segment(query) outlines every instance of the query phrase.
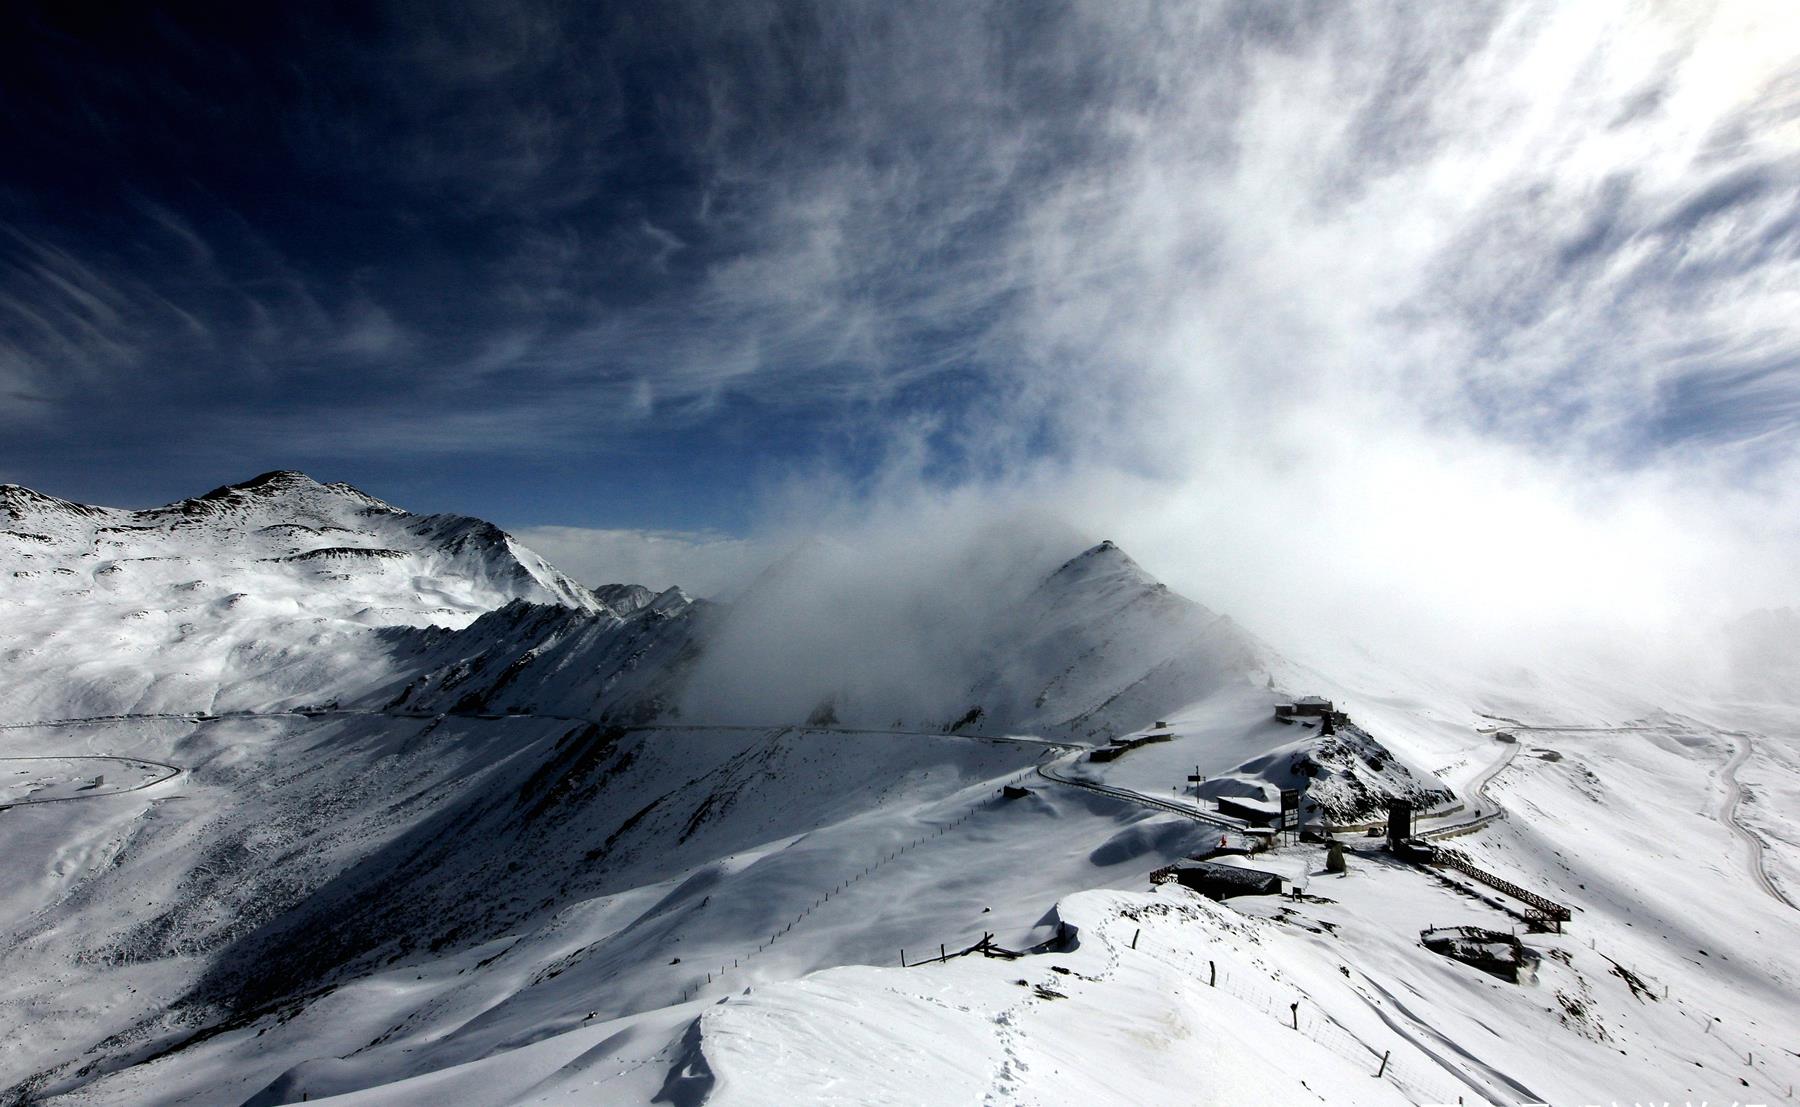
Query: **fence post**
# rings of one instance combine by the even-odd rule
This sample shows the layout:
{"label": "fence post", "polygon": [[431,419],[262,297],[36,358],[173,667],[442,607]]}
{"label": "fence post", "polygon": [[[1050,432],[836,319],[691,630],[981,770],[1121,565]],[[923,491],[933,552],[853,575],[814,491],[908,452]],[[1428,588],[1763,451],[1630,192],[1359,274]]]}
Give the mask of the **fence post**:
{"label": "fence post", "polygon": [[1384,1051],[1378,1071],[1374,1076],[1378,1079],[1384,1075],[1389,1056],[1391,1051]]}
{"label": "fence post", "polygon": [[947,954],[945,949],[945,945],[941,943],[940,946],[940,961],[947,960]]}
{"label": "fence post", "polygon": [[1216,962],[1209,960],[1209,986],[1216,987]]}
{"label": "fence post", "polygon": [[1298,1030],[1297,1017],[1297,1011],[1299,1004],[1297,1000],[1290,1005],[1293,1022],[1293,1029]]}
{"label": "fence post", "polygon": [[1130,948],[1134,950],[1137,948],[1138,939],[1141,932],[1141,928],[1139,929],[1134,929],[1134,933]]}

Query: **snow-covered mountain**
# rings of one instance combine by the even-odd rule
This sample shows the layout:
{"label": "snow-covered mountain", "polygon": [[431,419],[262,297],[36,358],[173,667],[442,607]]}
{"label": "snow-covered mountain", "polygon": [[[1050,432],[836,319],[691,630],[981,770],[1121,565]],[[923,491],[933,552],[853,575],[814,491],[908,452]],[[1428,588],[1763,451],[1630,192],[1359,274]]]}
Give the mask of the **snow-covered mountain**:
{"label": "snow-covered mountain", "polygon": [[854,554],[817,542],[779,561],[721,614],[681,706],[687,718],[714,719],[750,710],[759,721],[832,720],[841,724],[996,734],[1020,732],[1100,741],[1137,728],[1229,685],[1265,682],[1272,653],[1236,624],[1158,583],[1110,541],[1068,557],[1066,552],[1040,570],[1002,543],[920,579],[889,572],[883,560],[843,567]]}
{"label": "snow-covered mountain", "polygon": [[123,573],[136,562],[173,562],[162,572],[107,583],[113,592],[152,590],[143,598],[167,598],[166,578],[179,576],[182,566],[255,585],[261,595],[292,597],[326,613],[400,622],[448,620],[454,624],[514,598],[594,610],[603,605],[596,596],[489,523],[462,515],[414,515],[342,483],[322,484],[297,471],[275,471],[162,507],[132,511],[75,504],[15,485],[0,485],[0,535],[9,541],[14,575],[69,569],[68,575]]}
{"label": "snow-covered mountain", "polygon": [[1231,620],[1159,583],[1108,540],[1067,561],[1041,582],[1000,624],[1005,647],[987,650],[984,668],[965,695],[972,711],[1003,726],[1100,740],[1142,726],[1235,683],[1253,682],[1267,673],[1270,652]]}
{"label": "snow-covered mountain", "polygon": [[[947,564],[875,563],[823,545],[797,550],[730,606],[623,584],[584,589],[480,520],[410,514],[349,489],[282,472],[151,512],[91,508],[8,486],[0,551],[0,838],[7,845],[0,928],[0,1102],[277,1104],[341,1095],[344,1103],[1097,1103],[1156,1099],[1172,1080],[1198,1102],[1599,1102],[1625,1093],[1780,1101],[1800,963],[1782,942],[1800,834],[1784,816],[1800,767],[1780,709],[1650,703],[1652,690],[1424,684],[1372,661],[1351,681],[1297,667],[1228,618],[1168,591],[1110,542],[1056,553],[986,542]],[[1321,845],[1300,843],[1225,862],[1275,872],[1304,896],[1212,902],[1148,876],[1173,861],[1253,839],[1219,801],[1253,812],[1292,786],[1312,829],[1376,819],[1387,796],[1406,796],[1477,865],[1575,909],[1566,933],[1540,932],[1521,903],[1456,873],[1407,864],[1349,837],[1349,872],[1328,876]],[[1419,934],[1458,925],[1518,935],[1531,971],[1507,982],[1423,946]],[[1270,709],[1305,692],[1337,699],[1336,731]],[[987,937],[993,953],[918,965]]]}
{"label": "snow-covered mountain", "polygon": [[599,721],[680,718],[715,724],[781,724],[828,716],[843,724],[993,733],[1017,729],[1101,739],[1142,725],[1231,681],[1251,680],[1265,670],[1267,651],[1231,621],[1159,585],[1111,542],[1097,545],[1022,588],[1003,557],[992,559],[1014,586],[959,594],[933,581],[943,625],[915,627],[922,652],[866,631],[858,609],[882,583],[855,579],[822,611],[814,601],[828,573],[799,550],[766,575],[730,609],[624,583],[588,590],[485,521],[454,515],[414,515],[343,484],[321,484],[297,472],[276,472],[163,507],[136,512],[76,504],[11,485],[0,488],[0,604],[11,620],[8,663],[38,678],[15,681],[0,698],[0,712],[18,721],[156,712],[222,712],[336,705],[428,712],[560,714]]}
{"label": "snow-covered mountain", "polygon": [[398,667],[404,658],[404,675],[355,699],[358,706],[393,711],[566,716],[603,723],[652,721],[667,716],[679,699],[714,615],[713,605],[690,599],[676,587],[621,615],[514,601],[459,630],[396,628],[383,634]]}
{"label": "snow-covered mountain", "polygon": [[133,511],[75,504],[11,484],[0,487],[0,607],[8,624],[5,659],[16,678],[0,691],[0,714],[19,720],[125,713],[258,709],[330,698],[388,664],[371,630],[391,626],[461,626],[506,603],[521,600],[601,614],[606,604],[491,524],[467,516],[410,514],[343,484],[321,484],[297,472],[275,472],[162,507]]}

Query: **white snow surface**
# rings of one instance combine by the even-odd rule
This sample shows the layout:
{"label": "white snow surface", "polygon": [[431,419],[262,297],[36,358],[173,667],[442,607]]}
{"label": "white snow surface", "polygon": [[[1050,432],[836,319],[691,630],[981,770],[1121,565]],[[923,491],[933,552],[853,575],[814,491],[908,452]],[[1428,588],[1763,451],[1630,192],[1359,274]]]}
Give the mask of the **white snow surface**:
{"label": "white snow surface", "polygon": [[385,626],[460,626],[515,599],[602,612],[599,599],[488,522],[458,515],[413,515],[342,484],[321,484],[302,474],[283,470],[159,508],[131,511],[70,503],[14,485],[0,486],[0,618],[5,621],[4,660],[11,677],[0,689],[0,718],[32,720],[112,714],[260,709],[327,699],[387,663],[369,630]]}
{"label": "white snow surface", "polygon": [[[672,592],[581,588],[479,520],[406,514],[347,488],[280,473],[150,513],[90,508],[7,487],[0,567],[0,842],[0,1102],[73,1104],[942,1103],[1786,1103],[1800,1076],[1800,949],[1794,945],[1800,714],[1771,700],[1708,700],[1590,672],[1516,673],[1501,681],[1344,654],[1326,669],[1293,664],[1207,609],[1165,591],[1111,545],[1096,546],[1010,597],[978,642],[955,645],[964,679],[894,726],[892,686],[830,679],[785,693],[798,712],[829,697],[837,720],[699,718],[710,644],[762,623]],[[1275,873],[1304,895],[1211,901],[1148,874],[1230,834],[1170,808],[1301,783],[1325,807],[1449,786],[1432,828],[1505,812],[1452,843],[1479,866],[1574,909],[1560,933],[1528,927],[1524,905],[1459,873],[1405,863],[1348,834],[1348,873],[1327,875],[1319,843],[1221,860]],[[1537,972],[1515,985],[1424,949],[1421,932],[1456,925],[1520,933]],[[1270,717],[1273,703],[1316,692],[1351,714],[1348,744]],[[1155,732],[1175,735],[1099,764],[1087,744]],[[1020,957],[954,956],[985,938]],[[1104,794],[1056,782],[1038,770],[1115,790]]]}

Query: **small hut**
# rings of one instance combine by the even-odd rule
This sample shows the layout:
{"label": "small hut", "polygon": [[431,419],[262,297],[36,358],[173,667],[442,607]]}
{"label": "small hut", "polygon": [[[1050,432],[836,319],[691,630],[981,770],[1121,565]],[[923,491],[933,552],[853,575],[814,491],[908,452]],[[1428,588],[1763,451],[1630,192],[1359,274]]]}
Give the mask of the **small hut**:
{"label": "small hut", "polygon": [[1334,705],[1331,701],[1318,696],[1304,696],[1289,703],[1275,704],[1274,713],[1276,718],[1289,719],[1297,717],[1328,717],[1334,714]]}

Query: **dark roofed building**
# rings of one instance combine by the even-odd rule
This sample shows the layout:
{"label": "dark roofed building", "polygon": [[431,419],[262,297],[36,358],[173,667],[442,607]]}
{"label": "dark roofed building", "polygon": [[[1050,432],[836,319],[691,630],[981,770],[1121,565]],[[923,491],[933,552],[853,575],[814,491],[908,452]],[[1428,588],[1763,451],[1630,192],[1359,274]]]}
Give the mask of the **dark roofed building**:
{"label": "dark roofed building", "polygon": [[1242,895],[1279,895],[1282,889],[1282,880],[1276,873],[1207,861],[1189,859],[1175,862],[1151,873],[1151,884],[1174,882],[1214,899],[1220,900]]}
{"label": "dark roofed building", "polygon": [[1304,717],[1330,717],[1334,712],[1334,705],[1331,701],[1318,696],[1304,696],[1290,703],[1277,704],[1274,710],[1277,718]]}
{"label": "dark roofed building", "polygon": [[1280,818],[1280,808],[1277,802],[1257,797],[1242,797],[1220,796],[1217,801],[1217,810],[1221,815],[1242,820],[1252,826],[1261,827],[1273,826]]}
{"label": "dark roofed building", "polygon": [[1091,750],[1088,754],[1089,761],[1103,762],[1115,760],[1124,753],[1145,744],[1174,741],[1175,736],[1173,732],[1143,734],[1136,737],[1123,737],[1113,738],[1108,745]]}

